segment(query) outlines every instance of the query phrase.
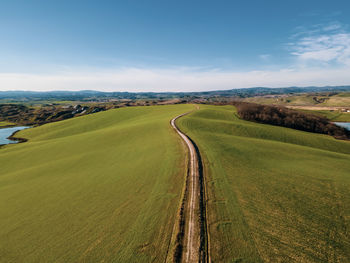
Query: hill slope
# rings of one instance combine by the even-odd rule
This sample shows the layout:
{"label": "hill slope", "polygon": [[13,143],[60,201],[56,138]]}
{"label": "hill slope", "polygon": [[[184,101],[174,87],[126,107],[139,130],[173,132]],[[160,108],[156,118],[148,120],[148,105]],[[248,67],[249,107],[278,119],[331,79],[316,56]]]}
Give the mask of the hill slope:
{"label": "hill slope", "polygon": [[314,134],[285,128],[243,121],[237,118],[235,108],[231,106],[201,106],[201,110],[195,112],[178,120],[178,126],[195,141],[202,155],[206,175],[208,223],[210,239],[210,251],[213,262],[350,262],[350,238],[349,234],[350,222],[350,142],[341,141],[325,135]]}
{"label": "hill slope", "polygon": [[112,262],[164,262],[167,253],[184,182],[185,162],[180,140],[169,124],[169,119],[194,108],[190,105],[179,105],[175,106],[143,107],[124,108],[53,123],[22,131],[17,136],[29,139],[26,143],[8,146],[0,149],[0,196],[0,262],[6,262]]}

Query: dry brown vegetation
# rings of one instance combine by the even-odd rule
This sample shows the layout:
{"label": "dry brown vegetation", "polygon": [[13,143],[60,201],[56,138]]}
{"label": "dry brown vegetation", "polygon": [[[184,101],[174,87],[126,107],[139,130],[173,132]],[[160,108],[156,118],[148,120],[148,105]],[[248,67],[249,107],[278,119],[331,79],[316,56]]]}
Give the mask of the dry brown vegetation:
{"label": "dry brown vegetation", "polygon": [[245,120],[274,125],[305,131],[317,133],[325,134],[333,136],[338,139],[350,139],[350,131],[347,130],[334,124],[324,117],[315,115],[286,108],[287,107],[268,105],[262,105],[253,103],[239,102],[235,102],[234,104],[240,117]]}

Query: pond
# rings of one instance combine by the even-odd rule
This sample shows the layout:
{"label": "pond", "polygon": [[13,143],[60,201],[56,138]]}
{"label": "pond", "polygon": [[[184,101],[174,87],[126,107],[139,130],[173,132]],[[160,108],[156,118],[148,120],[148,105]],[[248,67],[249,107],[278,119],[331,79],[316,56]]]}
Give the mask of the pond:
{"label": "pond", "polygon": [[350,122],[333,122],[337,125],[343,127],[349,130],[350,130]]}
{"label": "pond", "polygon": [[24,126],[17,126],[19,127],[2,128],[0,128],[0,145],[9,144],[17,143],[18,141],[11,140],[7,139],[9,137],[14,133],[20,130],[22,130],[30,127]]}

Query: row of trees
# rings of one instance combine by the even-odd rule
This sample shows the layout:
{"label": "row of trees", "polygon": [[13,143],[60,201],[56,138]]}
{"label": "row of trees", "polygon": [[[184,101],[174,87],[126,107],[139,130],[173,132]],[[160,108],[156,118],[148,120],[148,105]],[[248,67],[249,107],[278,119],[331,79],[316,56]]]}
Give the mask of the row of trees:
{"label": "row of trees", "polygon": [[342,127],[340,127],[330,122],[327,118],[290,109],[281,106],[267,105],[262,105],[253,103],[239,102],[234,103],[238,111],[240,117],[245,120],[274,125],[280,126],[311,132],[331,135],[338,139],[350,139],[350,131]]}

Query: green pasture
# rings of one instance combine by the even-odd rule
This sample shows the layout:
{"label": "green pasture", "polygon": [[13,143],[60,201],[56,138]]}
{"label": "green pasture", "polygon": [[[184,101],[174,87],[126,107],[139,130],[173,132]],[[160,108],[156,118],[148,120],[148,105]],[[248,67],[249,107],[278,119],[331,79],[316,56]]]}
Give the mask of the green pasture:
{"label": "green pasture", "polygon": [[304,132],[281,127],[259,124],[238,119],[234,106],[201,106],[199,110],[178,120],[179,127],[193,139],[199,148],[203,158],[206,180],[208,222],[211,258],[213,262],[350,262],[350,172],[350,142],[337,140],[329,136]]}
{"label": "green pasture", "polygon": [[6,146],[0,149],[0,262],[164,262],[170,245],[170,240],[178,211],[185,175],[185,154],[180,139],[169,124],[171,118],[194,108],[190,105],[139,107],[122,108],[48,124],[19,132],[17,136],[29,139],[26,143]]}
{"label": "green pasture", "polygon": [[350,113],[338,111],[338,110],[331,111],[329,110],[305,110],[297,109],[300,111],[307,112],[305,113],[310,113],[328,118],[330,120],[336,122],[350,122]]}
{"label": "green pasture", "polygon": [[350,105],[350,93],[342,93],[337,95],[336,95],[329,98],[323,105],[324,106],[334,106],[349,107]]}
{"label": "green pasture", "polygon": [[14,126],[15,124],[10,122],[0,121],[0,128],[3,127],[10,126]]}

